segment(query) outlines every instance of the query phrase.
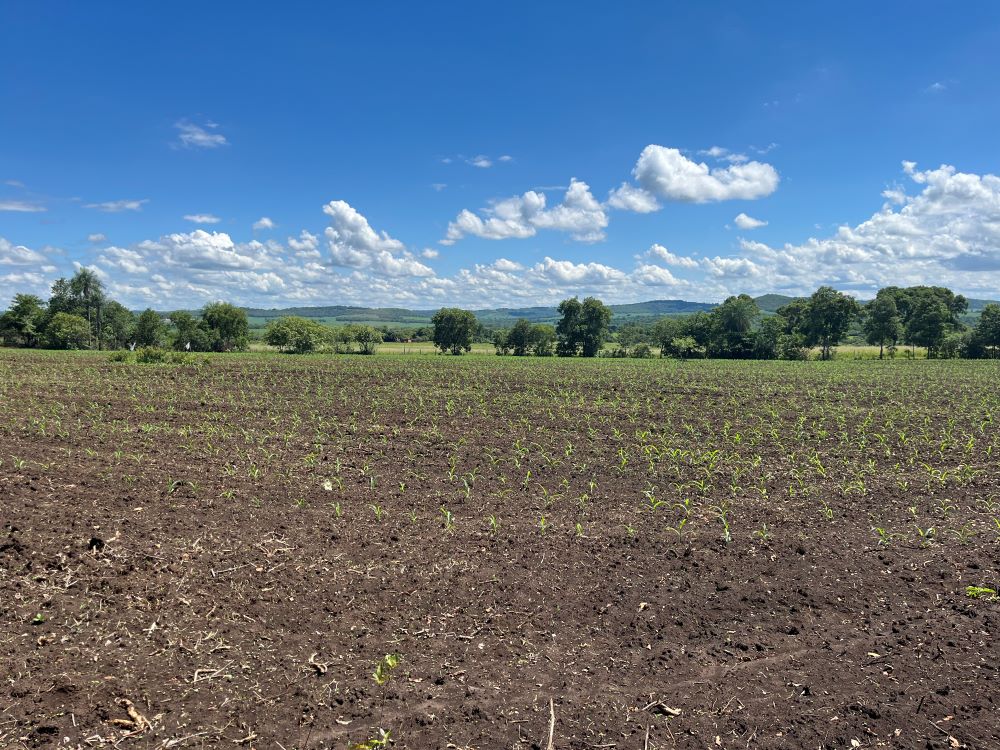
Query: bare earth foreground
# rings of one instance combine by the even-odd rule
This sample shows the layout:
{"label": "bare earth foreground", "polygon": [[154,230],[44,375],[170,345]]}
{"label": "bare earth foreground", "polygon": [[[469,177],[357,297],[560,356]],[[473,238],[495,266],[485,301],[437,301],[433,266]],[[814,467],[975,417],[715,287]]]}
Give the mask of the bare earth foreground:
{"label": "bare earth foreground", "polygon": [[[189,365],[116,365],[103,356],[2,351],[0,369],[0,748],[346,748],[378,738],[383,727],[395,748],[1000,748],[999,602],[988,591],[1000,585],[1000,365],[991,362],[801,363],[516,360],[503,358],[229,356]],[[386,653],[402,657],[381,687],[372,674]]]}

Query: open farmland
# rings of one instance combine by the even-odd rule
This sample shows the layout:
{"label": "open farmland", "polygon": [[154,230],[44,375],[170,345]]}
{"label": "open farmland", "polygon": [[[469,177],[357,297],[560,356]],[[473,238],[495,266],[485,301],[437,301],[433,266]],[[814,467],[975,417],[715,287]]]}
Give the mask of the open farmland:
{"label": "open farmland", "polygon": [[[222,355],[196,365],[128,365],[98,355],[2,351],[0,369],[0,747],[344,748],[375,739],[383,727],[397,748],[987,748],[1000,746],[1000,658],[996,644],[1000,605],[988,591],[1000,585],[1000,367],[996,362],[699,362],[498,358]],[[387,653],[401,656],[396,668],[372,673]]]}

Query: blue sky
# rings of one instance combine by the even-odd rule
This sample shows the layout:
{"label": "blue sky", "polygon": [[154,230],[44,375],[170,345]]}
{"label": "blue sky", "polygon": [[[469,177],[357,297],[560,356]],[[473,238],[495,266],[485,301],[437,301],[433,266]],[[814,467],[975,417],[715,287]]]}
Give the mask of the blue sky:
{"label": "blue sky", "polygon": [[54,279],[84,265],[98,269],[114,296],[135,307],[179,308],[221,298],[251,305],[328,304],[489,307],[547,304],[573,294],[595,294],[611,302],[667,298],[718,300],[731,293],[806,292],[825,282],[862,296],[885,284],[944,283],[975,297],[1000,297],[1000,13],[994,2],[965,3],[960,10],[938,3],[506,3],[500,6],[459,3],[269,4],[8,2],[0,10],[0,301],[19,291],[45,292]]}

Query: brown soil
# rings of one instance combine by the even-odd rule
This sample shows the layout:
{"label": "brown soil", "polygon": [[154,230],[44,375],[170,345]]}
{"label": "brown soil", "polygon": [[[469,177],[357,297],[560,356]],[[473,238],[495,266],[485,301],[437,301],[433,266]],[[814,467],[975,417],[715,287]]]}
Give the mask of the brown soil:
{"label": "brown soil", "polygon": [[[345,748],[388,730],[396,748],[547,748],[568,748],[1000,748],[998,601],[966,594],[967,585],[997,587],[1000,549],[991,523],[1000,494],[999,429],[998,368],[992,365],[837,363],[822,365],[520,361],[491,358],[218,358],[198,367],[117,365],[96,357],[2,352],[0,367],[0,747]],[[388,652],[402,656],[385,687],[372,679],[376,663]],[[716,508],[728,503],[732,542],[725,544]],[[675,533],[685,497],[691,501],[688,529]],[[827,472],[808,471],[813,449]],[[873,525],[893,535],[881,545]],[[942,482],[929,468],[952,471]]]}

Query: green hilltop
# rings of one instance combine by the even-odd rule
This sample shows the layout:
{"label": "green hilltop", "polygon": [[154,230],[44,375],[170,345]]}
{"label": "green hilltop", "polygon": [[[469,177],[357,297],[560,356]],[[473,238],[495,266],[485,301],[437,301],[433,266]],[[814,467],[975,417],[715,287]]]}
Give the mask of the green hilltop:
{"label": "green hilltop", "polygon": [[[270,319],[290,315],[316,319],[331,325],[340,325],[352,323],[372,325],[415,326],[429,325],[436,310],[412,310],[400,308],[370,308],[336,305],[338,306],[297,307],[277,309],[245,308],[252,326],[264,326]],[[627,322],[633,320],[651,320],[667,315],[679,315],[711,310],[717,304],[676,300],[654,300],[645,302],[610,306],[616,323]],[[502,308],[474,310],[477,319],[484,325],[490,327],[503,327],[511,325],[519,319],[524,318],[534,323],[555,323],[560,317],[555,307],[535,306],[520,308]]]}
{"label": "green hilltop", "polygon": [[[331,306],[295,307],[277,309],[245,308],[252,327],[263,327],[269,321],[279,317],[293,315],[317,320],[328,325],[362,324],[375,326],[416,327],[429,325],[436,310],[414,310],[402,308],[374,308],[338,305]],[[694,302],[681,300],[652,300],[638,303],[608,305],[612,310],[614,324],[619,325],[626,322],[648,322],[664,316],[692,314],[713,309],[717,303]],[[532,307],[483,309],[473,311],[480,323],[490,328],[510,327],[516,320],[523,318],[533,323],[555,323],[560,318],[555,307],[533,306]],[[766,294],[754,298],[764,315],[775,314],[777,310],[796,298],[779,294]],[[983,308],[991,300],[969,299],[969,310],[965,318],[967,322],[974,322]]]}

